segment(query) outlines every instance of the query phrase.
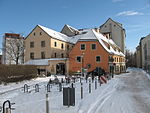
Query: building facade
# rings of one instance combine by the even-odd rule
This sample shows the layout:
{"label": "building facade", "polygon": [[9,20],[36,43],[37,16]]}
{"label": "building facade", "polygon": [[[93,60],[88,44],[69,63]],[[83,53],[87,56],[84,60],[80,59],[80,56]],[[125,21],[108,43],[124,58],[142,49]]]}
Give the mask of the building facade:
{"label": "building facade", "polygon": [[141,68],[149,72],[150,74],[150,35],[145,36],[147,37],[142,37],[139,44],[136,48],[136,53],[135,51],[136,57],[136,67]]}
{"label": "building facade", "polygon": [[[73,38],[71,41],[71,37],[69,37],[61,33],[57,32],[53,30],[40,25],[37,25],[26,38],[25,41],[25,60],[26,64],[38,65],[38,68],[43,70],[43,69],[51,73],[52,74],[64,74],[68,73],[68,69],[67,64],[68,62],[66,58],[68,58],[69,53],[73,47],[74,45]],[[47,61],[45,63],[41,65],[41,62]]]}
{"label": "building facade", "polygon": [[[124,72],[126,68],[125,63],[125,57],[120,48],[113,40],[114,39],[110,38],[110,33],[105,33],[102,35],[99,28],[91,29],[76,29],[68,25],[65,25],[61,31],[62,32],[58,32],[40,25],[37,25],[29,34],[26,38],[25,41],[25,64],[28,65],[37,65],[39,71],[44,71],[45,73],[58,74],[70,74],[74,72],[82,71],[82,67],[86,69],[87,71],[91,71],[97,67],[101,67],[102,68],[107,72],[109,73],[111,67],[114,67],[114,71],[115,73],[119,73]],[[80,46],[85,44],[86,48],[86,50],[81,50]],[[91,50],[91,47],[96,49]],[[83,62],[81,57],[83,57],[84,55]],[[93,53],[93,55],[90,54]],[[86,68],[89,67],[91,68]]]}
{"label": "building facade", "polygon": [[8,65],[15,64],[23,64],[24,62],[24,39],[20,34],[10,33],[5,33],[3,37],[3,42],[2,55],[3,53],[2,62],[4,64],[10,64]]}
{"label": "building facade", "polygon": [[136,50],[135,54],[136,56],[135,55],[136,61],[136,67],[138,68],[142,68],[141,53],[141,46],[140,45],[136,47]]}
{"label": "building facade", "polygon": [[142,52],[141,50],[142,60],[142,68],[150,71],[150,35],[147,36],[141,39],[141,48]]}
{"label": "building facade", "polygon": [[[91,30],[85,30],[84,29],[83,34],[79,34],[80,38],[72,50],[69,54],[69,72],[72,73],[82,72],[82,69],[86,69],[88,73],[92,71],[98,67],[105,70],[105,72],[109,73],[111,67],[114,67],[114,72],[117,73],[125,72],[126,68],[125,63],[125,56],[119,49],[114,43],[113,41],[108,39],[100,33],[98,33],[93,29]],[[75,37],[78,37],[78,34],[77,36]],[[111,60],[112,59],[114,60]]]}
{"label": "building facade", "polygon": [[103,34],[109,34],[110,36],[109,37],[115,42],[118,47],[120,47],[121,50],[124,54],[125,52],[125,40],[126,36],[125,29],[121,26],[123,25],[115,21],[110,18],[104,23],[104,24],[100,26],[100,32]]}

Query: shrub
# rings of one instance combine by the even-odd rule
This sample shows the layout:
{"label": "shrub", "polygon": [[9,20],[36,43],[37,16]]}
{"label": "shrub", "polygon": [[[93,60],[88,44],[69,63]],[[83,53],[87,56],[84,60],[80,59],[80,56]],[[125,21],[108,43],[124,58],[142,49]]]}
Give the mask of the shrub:
{"label": "shrub", "polygon": [[26,65],[0,65],[0,82],[6,82],[4,83],[13,82],[19,82],[25,80],[29,80],[33,78],[37,77],[37,70],[36,66]]}

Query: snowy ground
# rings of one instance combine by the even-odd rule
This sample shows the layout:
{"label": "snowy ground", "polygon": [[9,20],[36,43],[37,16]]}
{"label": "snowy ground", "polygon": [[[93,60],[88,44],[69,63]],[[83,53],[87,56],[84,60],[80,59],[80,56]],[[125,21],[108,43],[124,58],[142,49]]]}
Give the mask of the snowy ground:
{"label": "snowy ground", "polygon": [[[149,75],[147,75],[143,70],[137,69],[132,69],[128,69],[130,73],[114,76],[116,77],[112,79],[106,84],[104,84],[100,86],[99,83],[97,88],[96,91],[94,87],[96,83],[92,83],[92,91],[90,94],[88,88],[89,88],[88,84],[90,84],[83,81],[83,89],[84,93],[83,95],[83,99],[81,99],[80,94],[80,86],[81,86],[79,81],[75,83],[75,106],[67,107],[68,106],[63,106],[63,93],[58,91],[58,86],[56,85],[52,86],[51,90],[52,91],[48,93],[49,95],[49,107],[50,113],[150,113],[150,80],[148,79]],[[46,102],[45,95],[46,93],[45,86],[49,80],[49,78],[37,78],[39,79],[24,82],[16,84],[10,84],[6,86],[1,85],[0,88],[0,106],[2,106],[2,104],[5,100],[9,99],[10,101],[15,103],[16,104],[12,106],[16,109],[11,112],[14,113],[46,113],[45,100]],[[31,93],[24,93],[22,88],[25,83],[30,85],[31,87],[30,86]],[[35,94],[34,87],[36,83],[40,84],[40,92],[36,93]],[[63,84],[64,88],[67,84]]]}

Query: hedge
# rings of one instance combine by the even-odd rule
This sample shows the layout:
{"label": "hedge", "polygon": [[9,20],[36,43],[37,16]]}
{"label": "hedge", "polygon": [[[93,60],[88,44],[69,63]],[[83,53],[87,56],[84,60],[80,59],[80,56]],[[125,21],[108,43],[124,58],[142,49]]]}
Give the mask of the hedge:
{"label": "hedge", "polygon": [[0,83],[2,82],[6,83],[13,82],[17,82],[25,80],[29,80],[33,78],[36,78],[37,76],[37,70],[36,66],[28,65],[0,65]]}

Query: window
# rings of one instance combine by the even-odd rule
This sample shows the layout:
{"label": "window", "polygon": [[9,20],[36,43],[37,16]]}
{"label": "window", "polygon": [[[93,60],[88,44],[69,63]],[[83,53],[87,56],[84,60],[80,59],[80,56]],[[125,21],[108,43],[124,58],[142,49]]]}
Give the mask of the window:
{"label": "window", "polygon": [[77,56],[76,60],[77,62],[81,62],[81,56]]}
{"label": "window", "polygon": [[96,44],[92,44],[91,47],[92,50],[95,50],[96,48]]}
{"label": "window", "polygon": [[41,58],[44,59],[45,59],[45,52],[41,52]]}
{"label": "window", "polygon": [[100,62],[100,56],[96,56],[96,62]]}
{"label": "window", "polygon": [[64,58],[64,54],[62,52],[61,57]]}
{"label": "window", "polygon": [[57,55],[55,52],[55,57],[56,59]]}
{"label": "window", "polygon": [[67,50],[69,50],[69,45],[67,45]]}
{"label": "window", "polygon": [[40,32],[40,35],[42,35],[42,32]]}
{"label": "window", "polygon": [[33,35],[35,36],[35,31]]}
{"label": "window", "polygon": [[83,50],[85,50],[85,44],[81,44],[81,45],[80,49]]}
{"label": "window", "polygon": [[61,47],[62,50],[64,48],[64,44],[62,42]]}
{"label": "window", "polygon": [[54,42],[54,46],[57,47],[57,42]]}
{"label": "window", "polygon": [[41,41],[41,47],[45,47],[45,41]]}
{"label": "window", "polygon": [[34,48],[34,42],[30,42],[30,48]]}
{"label": "window", "polygon": [[32,51],[30,54],[30,59],[34,59],[34,53]]}

